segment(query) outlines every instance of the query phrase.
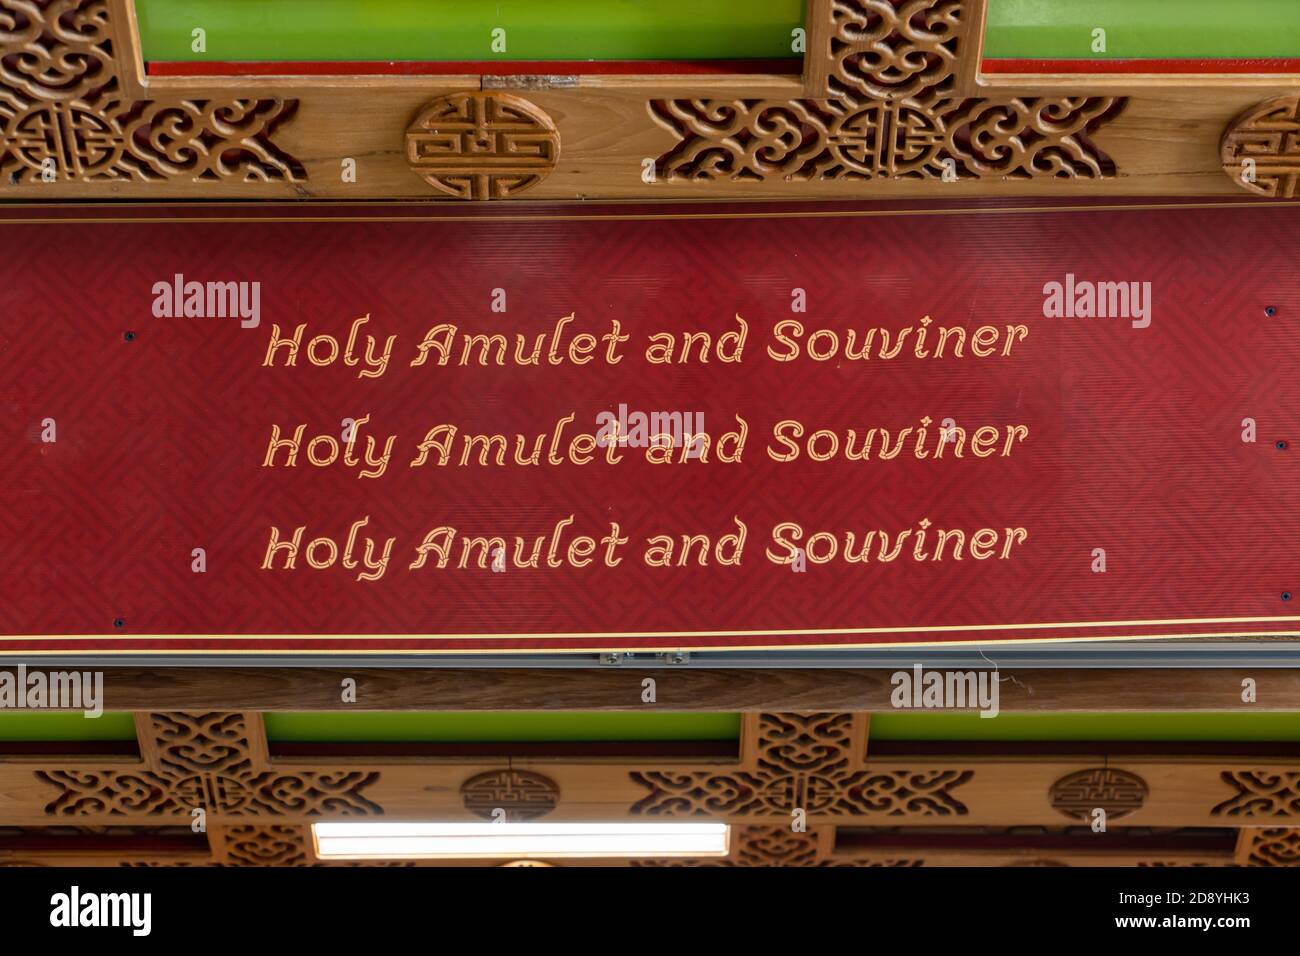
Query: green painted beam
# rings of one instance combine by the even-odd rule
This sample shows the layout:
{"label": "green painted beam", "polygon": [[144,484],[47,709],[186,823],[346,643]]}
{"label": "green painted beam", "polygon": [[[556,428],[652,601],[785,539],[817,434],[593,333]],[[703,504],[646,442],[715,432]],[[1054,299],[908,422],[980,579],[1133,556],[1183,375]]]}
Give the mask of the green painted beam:
{"label": "green painted beam", "polygon": [[[1300,2],[1296,0],[1252,0],[1227,5],[1221,0],[989,0],[984,55],[989,58],[1059,59],[1080,58],[1115,59],[1132,58],[1245,58],[1300,57]],[[1106,52],[1093,52],[1093,30],[1105,30]]]}
{"label": "green painted beam", "polygon": [[[568,713],[564,712],[478,713],[328,713],[265,713],[268,737],[275,742],[417,742],[440,743],[487,742],[675,741],[739,739],[739,714],[679,713]],[[872,740],[1037,741],[1182,741],[1300,742],[1300,713],[1079,714],[1003,714],[990,720],[976,714],[898,711],[872,714],[870,732]],[[0,741],[129,741],[136,737],[131,713],[108,712],[96,720],[62,711],[0,711]]]}
{"label": "green painted beam", "polygon": [[1002,714],[994,718],[982,718],[976,713],[952,713],[901,711],[871,714],[869,739],[887,741],[1138,741],[1245,742],[1300,742],[1300,714],[1268,712],[1255,713],[1097,714]]}
{"label": "green painted beam", "polygon": [[732,713],[650,713],[628,712],[587,713],[565,712],[420,712],[302,713],[286,712],[264,714],[268,740],[274,743],[307,742],[399,742],[444,743],[650,741],[739,740],[741,715]]}
{"label": "green painted beam", "polygon": [[136,737],[132,713],[106,712],[97,718],[87,718],[80,712],[50,711],[0,711],[0,742],[71,742],[94,741],[133,741]]}
{"label": "green painted beam", "polygon": [[[162,61],[251,61],[410,60],[419,61],[712,59],[792,57],[792,31],[804,24],[803,0],[745,0],[740,16],[735,0],[501,0],[489,3],[454,0],[136,0],[144,59]],[[206,32],[206,53],[192,50],[192,32],[198,27]],[[494,30],[504,30],[505,51],[493,47]]]}

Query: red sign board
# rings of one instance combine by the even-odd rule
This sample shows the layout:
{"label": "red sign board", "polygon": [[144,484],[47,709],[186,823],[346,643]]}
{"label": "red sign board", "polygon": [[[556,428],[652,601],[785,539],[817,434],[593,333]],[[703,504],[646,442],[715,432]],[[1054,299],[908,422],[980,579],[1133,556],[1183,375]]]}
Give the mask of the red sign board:
{"label": "red sign board", "polygon": [[4,490],[0,649],[12,651],[322,652],[827,647],[906,643],[1295,633],[1300,590],[1298,283],[1299,217],[1286,207],[1176,208],[933,210],[764,207],[454,210],[442,206],[8,210],[0,237],[8,272],[0,291],[0,478]]}

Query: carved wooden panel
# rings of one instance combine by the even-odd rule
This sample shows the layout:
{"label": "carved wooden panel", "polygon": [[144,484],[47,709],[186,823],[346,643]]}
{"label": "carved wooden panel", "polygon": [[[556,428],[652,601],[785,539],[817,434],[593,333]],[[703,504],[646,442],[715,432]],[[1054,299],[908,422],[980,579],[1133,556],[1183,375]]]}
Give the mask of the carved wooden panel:
{"label": "carved wooden panel", "polygon": [[814,864],[818,857],[818,839],[816,833],[792,831],[789,826],[749,826],[733,828],[731,839],[733,843],[731,859],[735,865],[748,866],[809,866]]}
{"label": "carved wooden panel", "polygon": [[[950,93],[967,31],[980,12],[978,6],[967,0],[817,0],[809,5],[809,46],[805,61],[810,95],[818,98],[851,95],[888,98],[904,98],[937,86]],[[979,52],[971,48],[970,57]]]}
{"label": "carved wooden panel", "polygon": [[656,159],[657,182],[868,182],[885,179],[956,181],[986,179],[1093,179],[1115,175],[1114,163],[1090,142],[1089,134],[1118,115],[1125,101],[1111,97],[1068,96],[971,99],[960,88],[966,57],[979,55],[973,44],[964,50],[965,38],[983,7],[971,0],[824,0],[810,5],[806,84],[814,98],[790,100],[748,99],[661,99],[650,103],[652,115],[679,138],[675,146]]}
{"label": "carved wooden panel", "polygon": [[555,167],[560,151],[560,137],[553,121],[545,112],[521,97],[505,92],[457,93],[437,99],[424,108],[406,132],[407,159],[411,169],[435,189],[457,199],[485,200],[511,198],[537,184]]}
{"label": "carved wooden panel", "polygon": [[300,163],[276,147],[271,137],[276,126],[293,114],[297,102],[275,98],[134,99],[124,94],[113,38],[110,6],[106,0],[0,0],[0,174],[9,185],[58,181],[107,182],[126,180],[147,181],[181,178],[197,183],[218,181],[253,182],[294,181],[306,178]]}
{"label": "carved wooden panel", "polygon": [[1261,769],[1226,771],[1221,774],[1221,781],[1235,791],[1231,796],[1214,806],[1211,812],[1213,816],[1247,817],[1286,817],[1300,814],[1300,772],[1290,771],[1270,771]]}
{"label": "carved wooden panel", "polygon": [[311,862],[306,828],[298,826],[251,824],[227,827],[222,834],[223,862],[228,865],[245,866],[303,866]]}
{"label": "carved wooden panel", "polygon": [[233,777],[213,776],[178,779],[159,774],[110,771],[53,770],[36,772],[36,779],[52,787],[55,793],[45,806],[45,813],[62,817],[106,815],[120,816],[147,815],[187,816],[195,807],[230,816],[296,814],[379,815],[382,808],[365,798],[363,791],[377,780],[378,774],[355,772],[282,774],[270,772]]}
{"label": "carved wooden panel", "polygon": [[1116,116],[1124,100],[1107,97],[1054,97],[975,100],[923,95],[902,100],[849,97],[825,101],[715,100],[654,100],[650,108],[656,119],[678,137],[678,143],[656,159],[656,180],[669,183],[846,181],[867,183],[881,178],[951,181],[983,179],[1093,179],[1115,175],[1114,163],[1091,142],[1090,133]]}
{"label": "carved wooden panel", "polygon": [[[803,837],[787,836],[796,808],[805,811],[810,832],[837,826],[908,829],[935,826],[1059,826],[1061,817],[1087,822],[1090,809],[1102,805],[1111,817],[1138,826],[1220,827],[1256,823],[1283,825],[1300,811],[1300,770],[1292,757],[1236,762],[1214,754],[1195,759],[1129,755],[1122,768],[1060,754],[1023,757],[990,753],[962,756],[959,744],[946,756],[932,748],[912,756],[896,747],[867,755],[867,714],[838,712],[745,713],[739,759],[716,756],[686,760],[548,759],[495,765],[469,754],[465,760],[401,758],[374,763],[339,757],[310,763],[303,755],[271,760],[258,715],[226,711],[137,713],[141,759],[89,757],[0,762],[0,814],[14,826],[191,825],[193,808],[208,810],[210,833],[243,835],[247,859],[277,859],[290,851],[279,845],[297,827],[310,847],[309,821],[363,815],[443,819],[485,817],[500,806],[510,819],[552,818],[561,820],[714,817],[741,827],[768,827],[766,856],[800,858]],[[877,843],[874,850],[849,840],[839,850],[823,846],[827,858],[924,859],[929,866],[956,856],[910,853],[906,841]],[[1124,862],[1177,862],[1214,855],[1129,850]],[[1058,855],[1036,852],[982,853],[985,866]],[[214,837],[215,860],[226,858]]]}
{"label": "carved wooden panel", "polygon": [[788,815],[797,808],[818,815],[882,814],[887,815],[916,814],[927,816],[962,815],[967,809],[952,792],[973,777],[972,770],[878,771],[863,769],[864,748],[857,742],[853,714],[837,713],[759,714],[752,755],[740,770],[635,771],[630,774],[632,781],[650,792],[631,807],[632,814],[736,816],[754,814]]}
{"label": "carved wooden panel", "polygon": [[1130,772],[1111,768],[1091,768],[1063,776],[1049,789],[1049,799],[1053,807],[1069,818],[1090,821],[1093,809],[1105,809],[1108,819],[1118,819],[1140,809],[1146,801],[1148,790],[1146,782],[1139,776]]}
{"label": "carved wooden panel", "polygon": [[[133,824],[184,837],[196,805],[209,809],[210,854],[194,848],[123,855],[122,865],[456,866],[460,861],[317,861],[308,821],[386,812],[401,818],[455,819],[461,811],[488,818],[498,805],[514,820],[553,814],[562,820],[713,816],[733,822],[731,853],[725,858],[650,861],[638,865],[759,866],[1114,865],[1222,865],[1233,858],[1222,849],[1200,845],[1156,850],[1117,841],[1061,847],[1016,842],[1031,826],[1083,831],[1050,823],[1051,815],[1087,820],[1090,809],[1103,805],[1113,819],[1140,813],[1144,821],[1129,829],[1140,839],[1150,838],[1150,821],[1219,829],[1270,817],[1293,817],[1300,806],[1300,772],[1293,761],[1226,764],[1221,756],[1192,760],[1155,755],[1131,758],[1129,769],[1073,763],[1059,754],[1033,758],[984,755],[960,758],[867,755],[867,714],[836,712],[750,713],[743,716],[740,760],[643,766],[627,762],[549,759],[540,771],[434,758],[428,762],[407,758],[366,769],[308,766],[300,755],[289,766],[271,761],[257,715],[225,711],[137,713],[141,762],[84,760],[77,766],[4,762],[0,767],[0,807],[15,826],[32,826],[76,840],[124,833]],[[1238,843],[1237,863],[1292,866],[1300,849],[1295,828],[1248,830]],[[22,859],[71,865],[96,851],[33,854],[17,843],[0,853],[0,863]],[[1007,840],[981,845],[934,842],[944,832],[996,834],[1000,826]],[[806,833],[790,829],[799,808],[809,814]],[[608,861],[568,860],[563,865],[597,865]]]}
{"label": "carved wooden panel", "polygon": [[[982,0],[809,0],[804,80],[784,75],[665,75],[540,77],[444,76],[164,76],[145,72],[130,0],[0,0],[0,194],[17,199],[134,198],[269,198],[656,199],[686,192],[664,184],[692,184],[691,197],[802,197],[1034,195],[1230,195],[1238,189],[1215,174],[1222,167],[1257,196],[1294,196],[1286,111],[1248,111],[1225,141],[1224,123],[1262,96],[1295,91],[1300,79],[1266,74],[1233,78],[1093,75],[980,76]],[[1264,174],[1252,182],[1238,178],[1236,151],[1258,150]],[[1105,125],[1105,148],[1092,142],[1092,133]],[[643,175],[658,156],[655,178]]]}
{"label": "carved wooden panel", "polygon": [[1296,198],[1300,191],[1300,96],[1290,95],[1266,101],[1237,117],[1226,129],[1221,146],[1221,158],[1224,170],[1233,181],[1246,190],[1259,195],[1285,199]]}
{"label": "carved wooden panel", "polygon": [[1245,865],[1275,867],[1293,867],[1300,866],[1300,828],[1250,828],[1243,831],[1243,842],[1238,856]]}
{"label": "carved wooden panel", "polygon": [[255,823],[213,827],[211,832],[213,853],[211,863],[216,866],[325,867],[405,867],[416,865],[411,860],[342,860],[320,861],[315,858],[310,827],[306,825]]}
{"label": "carved wooden panel", "polygon": [[248,715],[239,712],[179,713],[149,714],[137,721],[143,733],[152,733],[152,739],[141,743],[147,766],[140,770],[104,770],[56,769],[36,771],[36,778],[56,791],[45,807],[45,813],[63,818],[90,815],[172,815],[186,818],[195,807],[230,816],[294,814],[319,815],[378,815],[384,811],[363,794],[378,781],[378,773],[352,770],[284,772],[268,768],[264,745],[253,744]]}
{"label": "carved wooden panel", "polygon": [[560,795],[558,786],[550,778],[534,772],[505,769],[474,775],[461,785],[461,795],[466,810],[485,819],[493,819],[494,810],[505,810],[507,822],[518,822],[538,818],[551,812],[558,803]]}

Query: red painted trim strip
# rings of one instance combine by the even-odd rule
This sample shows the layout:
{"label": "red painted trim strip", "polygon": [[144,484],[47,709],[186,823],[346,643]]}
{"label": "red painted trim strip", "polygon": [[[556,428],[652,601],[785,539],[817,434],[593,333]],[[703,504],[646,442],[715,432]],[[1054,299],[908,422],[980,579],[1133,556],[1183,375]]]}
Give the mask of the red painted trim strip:
{"label": "red painted trim strip", "polygon": [[982,61],[981,72],[992,75],[1015,74],[1216,74],[1220,75],[1253,74],[1300,74],[1300,58],[1209,59],[1205,58],[1173,59],[1009,59],[986,59]]}
{"label": "red painted trim strip", "polygon": [[588,75],[801,74],[803,62],[797,58],[782,59],[598,61],[310,61],[209,62],[163,61],[146,63],[146,75],[161,77],[247,76],[315,76],[382,75],[407,76],[482,75]]}

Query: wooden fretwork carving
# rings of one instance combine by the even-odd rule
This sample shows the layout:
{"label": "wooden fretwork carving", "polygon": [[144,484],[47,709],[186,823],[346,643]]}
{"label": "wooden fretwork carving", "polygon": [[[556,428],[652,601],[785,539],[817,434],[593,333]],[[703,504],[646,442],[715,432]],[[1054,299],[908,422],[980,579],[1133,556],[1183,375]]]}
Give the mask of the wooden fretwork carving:
{"label": "wooden fretwork carving", "polygon": [[184,99],[134,99],[124,94],[108,0],[0,0],[0,175],[8,185],[66,181],[93,183],[186,179],[195,183],[296,181],[306,178],[300,163],[274,146],[270,134],[296,107],[295,101],[272,98]]}
{"label": "wooden fretwork carving", "polygon": [[864,769],[865,731],[854,713],[766,713],[759,715],[749,757],[737,771],[634,771],[630,779],[650,792],[630,808],[633,814],[735,816],[762,814],[787,817],[798,808],[810,815],[836,816],[912,814],[926,816],[964,815],[968,810],[953,792],[973,777],[973,771],[960,769],[885,771]]}
{"label": "wooden fretwork carving", "polygon": [[266,824],[249,824],[221,828],[214,835],[213,846],[217,862],[237,866],[305,866],[311,862],[308,844],[307,828],[301,826]]}
{"label": "wooden fretwork carving", "polygon": [[901,180],[1094,179],[1115,175],[1114,163],[1090,142],[1090,133],[1120,113],[1123,98],[1065,95],[1034,97],[970,98],[960,90],[964,55],[976,55],[963,44],[973,15],[969,0],[826,0],[810,5],[807,85],[815,97],[792,100],[736,99],[661,99],[650,102],[651,115],[679,138],[675,146],[656,160],[656,182],[788,182]]}
{"label": "wooden fretwork carving", "polygon": [[1226,771],[1221,774],[1221,780],[1235,791],[1232,796],[1216,805],[1211,812],[1213,816],[1247,817],[1292,817],[1300,815],[1300,772],[1290,771],[1273,771],[1261,769]]}
{"label": "wooden fretwork carving", "polygon": [[1300,867],[1300,829],[1292,828],[1249,828],[1242,831],[1242,840],[1238,852],[1238,861],[1251,866],[1282,867]]}
{"label": "wooden fretwork carving", "polygon": [[379,773],[355,770],[289,772],[270,768],[259,721],[239,712],[141,714],[138,719],[145,765],[139,770],[56,769],[36,771],[36,778],[56,789],[44,812],[56,817],[148,815],[188,818],[195,809],[223,816],[332,815],[380,815],[383,809],[364,795],[378,779]]}
{"label": "wooden fretwork carving", "polygon": [[825,101],[701,100],[656,100],[651,103],[652,114],[680,138],[676,146],[656,160],[657,180],[666,182],[765,181],[807,182],[836,180],[921,179],[944,180],[1057,178],[1092,179],[1115,174],[1111,160],[1091,143],[1088,133],[1117,115],[1123,100],[1106,97],[1046,97],[975,100],[918,98],[901,100],[845,98]]}
{"label": "wooden fretwork carving", "polygon": [[809,4],[808,41],[805,72],[809,94],[817,98],[830,97],[905,98],[932,89],[950,93],[960,66],[963,40],[974,18],[968,0],[816,0]]}
{"label": "wooden fretwork carving", "polygon": [[[310,827],[313,821],[363,816],[473,820],[501,806],[510,820],[546,814],[548,820],[708,817],[732,824],[732,851],[726,858],[699,858],[688,865],[781,866],[1029,865],[1049,860],[1070,865],[1221,865],[1229,857],[1220,849],[1159,850],[1125,846],[945,848],[909,840],[914,828],[991,832],[989,827],[1062,826],[1060,818],[1102,805],[1113,819],[1129,811],[1134,834],[1165,819],[1194,829],[1265,825],[1239,843],[1237,863],[1290,866],[1300,842],[1285,824],[1300,812],[1300,772],[1290,756],[1263,762],[1226,761],[1219,755],[1171,762],[1159,755],[1126,755],[1123,770],[1054,752],[1031,758],[943,751],[868,750],[868,714],[843,712],[745,713],[739,754],[689,759],[523,757],[485,763],[482,754],[362,759],[324,750],[310,763],[305,753],[270,757],[260,714],[224,711],[136,713],[140,755],[116,759],[49,754],[40,763],[0,761],[0,801],[10,821],[67,841],[37,855],[26,839],[0,840],[0,866],[22,861],[68,865],[120,860],[123,865],[376,865],[369,861],[317,860]],[[129,836],[133,828],[156,842],[137,842],[129,853],[91,844],[101,835]],[[196,808],[206,810],[208,847],[193,827]],[[413,865],[449,865],[447,860],[420,860]],[[562,866],[607,861],[563,861]]]}

